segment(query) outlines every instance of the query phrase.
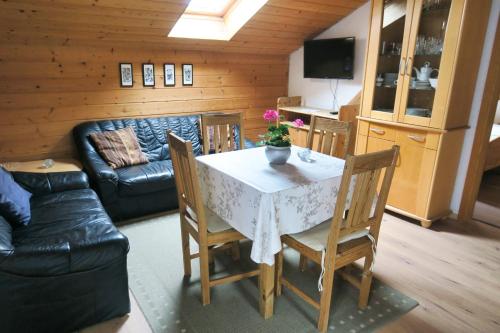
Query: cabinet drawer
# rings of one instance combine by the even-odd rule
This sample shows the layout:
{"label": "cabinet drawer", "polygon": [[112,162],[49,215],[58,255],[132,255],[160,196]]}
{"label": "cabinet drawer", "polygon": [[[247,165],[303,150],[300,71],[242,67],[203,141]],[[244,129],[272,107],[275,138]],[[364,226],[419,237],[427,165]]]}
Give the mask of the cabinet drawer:
{"label": "cabinet drawer", "polygon": [[398,145],[413,145],[424,148],[435,150],[437,150],[439,144],[439,140],[440,134],[436,133],[429,133],[424,131],[404,129],[398,129],[396,133],[396,141]]}
{"label": "cabinet drawer", "polygon": [[301,128],[293,128],[289,130],[289,134],[292,142],[294,146],[295,145],[301,147],[306,147],[307,141],[308,130],[305,130]]}
{"label": "cabinet drawer", "polygon": [[396,131],[394,127],[373,123],[369,125],[368,136],[373,137],[374,137],[386,140],[393,141],[395,140],[395,135]]}

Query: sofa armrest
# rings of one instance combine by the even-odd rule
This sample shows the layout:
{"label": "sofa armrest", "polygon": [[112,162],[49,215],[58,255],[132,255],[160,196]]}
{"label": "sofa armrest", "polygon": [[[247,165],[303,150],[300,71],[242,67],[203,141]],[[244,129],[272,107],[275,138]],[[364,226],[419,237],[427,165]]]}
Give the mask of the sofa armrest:
{"label": "sofa armrest", "polygon": [[118,180],[118,176],[114,170],[103,160],[92,144],[89,139],[89,134],[97,130],[98,129],[92,127],[92,123],[84,123],[74,127],[73,134],[76,146],[80,156],[80,159],[90,179],[91,184],[97,191],[101,199],[105,204],[114,199]]}
{"label": "sofa armrest", "polygon": [[118,180],[118,176],[114,170],[97,154],[94,152],[86,151],[88,152],[82,152],[81,157],[83,161],[83,164],[91,179],[96,181],[100,181],[109,182],[116,184]]}
{"label": "sofa armrest", "polygon": [[13,172],[12,174],[16,182],[35,195],[41,195],[70,190],[83,189],[89,188],[88,176],[84,172],[76,171],[72,172],[39,173],[19,172]]}
{"label": "sofa armrest", "polygon": [[118,183],[118,176],[114,170],[94,151],[81,151],[80,154],[84,169],[88,174],[93,188],[97,191],[102,202],[106,205],[115,200]]}

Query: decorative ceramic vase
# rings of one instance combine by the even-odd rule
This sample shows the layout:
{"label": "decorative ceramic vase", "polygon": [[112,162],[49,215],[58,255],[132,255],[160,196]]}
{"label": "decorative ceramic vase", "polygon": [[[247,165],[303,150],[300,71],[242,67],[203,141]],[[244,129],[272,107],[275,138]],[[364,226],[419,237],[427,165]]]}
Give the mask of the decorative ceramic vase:
{"label": "decorative ceramic vase", "polygon": [[281,165],[286,163],[289,158],[291,154],[291,148],[290,146],[286,147],[278,147],[267,145],[266,146],[265,153],[267,158],[270,163],[270,164],[274,164]]}

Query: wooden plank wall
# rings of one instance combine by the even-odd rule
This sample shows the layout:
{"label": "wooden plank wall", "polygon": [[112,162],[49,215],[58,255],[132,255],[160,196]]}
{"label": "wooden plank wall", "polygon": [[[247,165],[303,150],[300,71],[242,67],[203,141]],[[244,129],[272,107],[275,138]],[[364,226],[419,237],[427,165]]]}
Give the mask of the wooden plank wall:
{"label": "wooden plank wall", "polygon": [[[265,124],[261,119],[263,110],[275,106],[277,97],[287,95],[288,68],[288,55],[260,55],[221,53],[197,51],[176,51],[169,49],[126,46],[95,46],[45,42],[41,39],[35,44],[0,40],[0,160],[7,161],[77,156],[72,143],[71,129],[77,124],[88,120],[130,117],[148,117],[173,114],[196,113],[214,111],[232,112],[245,111],[247,135],[254,140],[264,130]],[[118,62],[133,62],[134,88],[120,88]],[[152,88],[143,88],[141,66],[143,62],[155,62],[156,87]],[[176,63],[176,87],[163,87],[163,65],[166,61]],[[194,67],[194,86],[182,87],[181,63],[192,63]]]}

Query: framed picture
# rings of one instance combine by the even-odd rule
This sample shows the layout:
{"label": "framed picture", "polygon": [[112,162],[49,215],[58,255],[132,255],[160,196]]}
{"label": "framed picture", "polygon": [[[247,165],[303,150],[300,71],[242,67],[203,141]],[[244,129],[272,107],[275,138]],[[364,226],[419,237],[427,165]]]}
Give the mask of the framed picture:
{"label": "framed picture", "polygon": [[120,76],[120,86],[123,87],[132,87],[133,85],[133,71],[132,64],[130,63],[121,63],[119,64]]}
{"label": "framed picture", "polygon": [[155,87],[155,83],[154,64],[150,63],[143,63],[142,66],[143,82],[143,86],[146,87]]}
{"label": "framed picture", "polygon": [[191,64],[183,64],[182,67],[182,71],[183,85],[186,86],[192,86],[193,84],[193,65]]}
{"label": "framed picture", "polygon": [[175,64],[169,63],[165,63],[164,66],[164,86],[166,87],[170,87],[175,86]]}

